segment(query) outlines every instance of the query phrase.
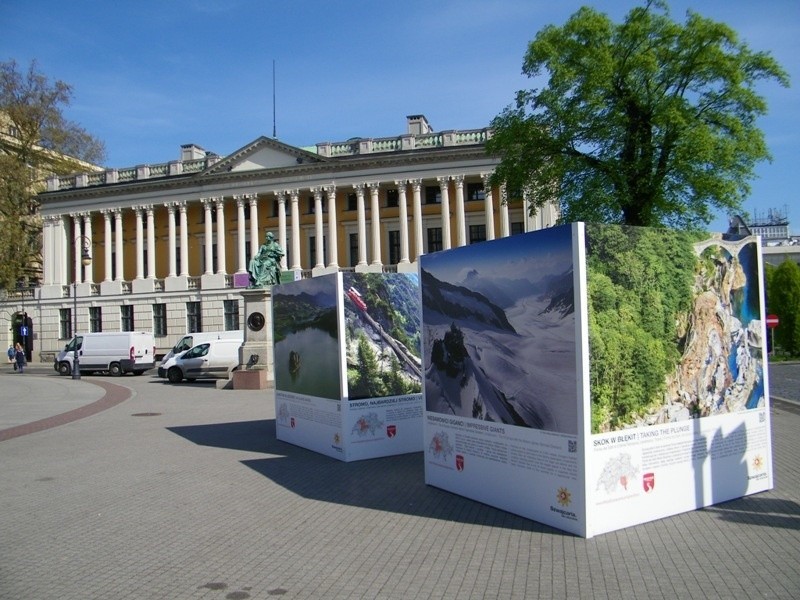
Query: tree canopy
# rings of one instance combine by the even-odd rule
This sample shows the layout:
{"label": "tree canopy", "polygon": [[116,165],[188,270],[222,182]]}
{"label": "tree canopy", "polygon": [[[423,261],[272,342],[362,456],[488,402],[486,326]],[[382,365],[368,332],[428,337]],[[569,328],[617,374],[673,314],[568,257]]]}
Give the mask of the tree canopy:
{"label": "tree canopy", "polygon": [[16,61],[0,62],[0,237],[4,242],[0,247],[0,288],[13,288],[21,281],[35,279],[36,264],[40,261],[41,231],[36,194],[43,190],[46,177],[52,174],[62,175],[85,170],[105,159],[104,144],[76,124],[64,118],[63,111],[70,103],[72,96],[72,87],[61,81],[50,82],[33,61],[26,72],[20,72]]}
{"label": "tree canopy", "polygon": [[502,158],[492,181],[526,193],[532,214],[555,194],[560,198],[563,221],[615,222],[633,225],[701,228],[712,220],[715,210],[735,211],[746,198],[756,163],[771,158],[762,132],[756,125],[757,118],[767,112],[766,100],[756,91],[756,84],[767,79],[788,87],[788,75],[769,53],[751,51],[730,27],[688,11],[684,25],[671,20],[666,1],[652,0],[630,11],[622,24],[614,24],[608,16],[588,7],[580,8],[562,27],[548,26],[537,33],[525,54],[522,72],[531,79],[547,74],[545,87],[517,92],[516,101],[492,121],[493,135],[486,145],[489,152]]}
{"label": "tree canopy", "polygon": [[779,318],[779,325],[775,330],[776,341],[783,351],[792,356],[800,356],[800,265],[788,259],[776,267],[769,266],[765,271],[766,279],[766,298],[768,311],[776,314]]}

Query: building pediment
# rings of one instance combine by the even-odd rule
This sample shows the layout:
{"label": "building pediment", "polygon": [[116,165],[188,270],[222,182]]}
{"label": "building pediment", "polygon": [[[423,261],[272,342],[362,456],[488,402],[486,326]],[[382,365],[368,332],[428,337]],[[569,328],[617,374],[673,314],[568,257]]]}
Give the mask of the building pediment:
{"label": "building pediment", "polygon": [[274,169],[281,169],[302,164],[307,164],[328,162],[329,160],[314,153],[262,136],[209,167],[203,174],[218,174],[228,172],[243,172]]}

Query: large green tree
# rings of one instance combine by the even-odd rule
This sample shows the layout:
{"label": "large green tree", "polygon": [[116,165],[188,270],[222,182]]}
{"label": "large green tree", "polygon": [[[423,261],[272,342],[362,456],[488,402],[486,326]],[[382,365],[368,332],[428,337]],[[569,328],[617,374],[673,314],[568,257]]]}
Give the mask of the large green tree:
{"label": "large green tree", "polygon": [[24,73],[19,69],[16,61],[0,62],[0,240],[0,288],[13,288],[20,282],[28,282],[36,277],[36,266],[41,260],[41,231],[36,194],[44,189],[46,178],[52,174],[64,175],[77,171],[86,171],[88,166],[101,162],[105,156],[104,144],[76,124],[64,118],[63,111],[70,104],[73,88],[61,81],[52,82],[38,70],[34,61]]}
{"label": "large green tree", "polygon": [[775,331],[776,344],[784,351],[793,356],[800,356],[800,266],[793,261],[787,259],[776,268],[768,268],[767,285],[767,307],[769,312],[776,314],[779,318],[779,324]]}
{"label": "large green tree", "polygon": [[700,227],[709,223],[717,209],[735,211],[747,195],[756,163],[771,158],[756,119],[768,109],[755,87],[761,80],[773,80],[788,87],[788,75],[768,53],[751,51],[731,28],[689,11],[684,25],[671,20],[666,2],[653,0],[630,11],[622,24],[614,24],[607,16],[587,6],[580,9],[561,27],[545,26],[529,44],[521,72],[530,78],[547,75],[545,87],[517,92],[516,101],[492,121],[493,136],[486,145],[489,152],[502,158],[492,181],[526,193],[532,213],[556,195],[560,198],[564,222],[579,220],[651,226]]}

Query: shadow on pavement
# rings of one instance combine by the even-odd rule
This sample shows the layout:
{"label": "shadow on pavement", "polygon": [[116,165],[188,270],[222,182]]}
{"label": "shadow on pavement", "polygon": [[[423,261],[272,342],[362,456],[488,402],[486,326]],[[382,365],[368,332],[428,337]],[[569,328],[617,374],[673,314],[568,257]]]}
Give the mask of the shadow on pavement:
{"label": "shadow on pavement", "polygon": [[275,457],[240,461],[245,465],[279,485],[306,498],[333,503],[437,519],[569,537],[575,537],[570,534],[425,484],[422,452],[347,463],[277,440],[274,419],[167,428],[172,432],[198,445],[277,455]]}
{"label": "shadow on pavement", "polygon": [[749,525],[767,526],[773,528],[800,530],[800,505],[793,501],[767,497],[756,494],[705,508],[707,512],[715,514],[725,521]]}

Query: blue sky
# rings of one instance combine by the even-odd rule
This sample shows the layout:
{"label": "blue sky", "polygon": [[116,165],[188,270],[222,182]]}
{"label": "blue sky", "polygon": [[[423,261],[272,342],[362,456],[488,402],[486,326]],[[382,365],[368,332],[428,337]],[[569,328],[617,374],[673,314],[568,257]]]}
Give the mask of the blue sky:
{"label": "blue sky", "polygon": [[[590,5],[619,21],[637,2],[633,0],[406,0],[402,2],[309,0],[0,0],[0,61],[15,59],[24,70],[34,58],[41,73],[73,86],[73,101],[64,114],[106,143],[108,167],[125,167],[178,160],[180,144],[193,143],[224,156],[273,130],[273,67],[275,63],[276,131],[279,140],[299,147],[357,137],[395,136],[406,131],[405,115],[424,113],[435,130],[482,128],[514,100],[515,91],[536,86],[520,74],[527,43],[547,24],[560,25],[582,5]],[[800,104],[796,87],[800,86],[800,1],[788,0],[674,0],[669,3],[674,20],[682,21],[687,7],[733,27],[753,50],[769,51],[791,75],[793,87],[787,89],[771,82],[758,87],[769,103],[770,114],[759,122],[775,160],[761,165],[744,209],[765,216],[769,208],[788,212],[793,232],[800,232],[800,208],[794,208],[794,162],[800,154]],[[711,230],[726,229],[725,214],[712,223]]]}

